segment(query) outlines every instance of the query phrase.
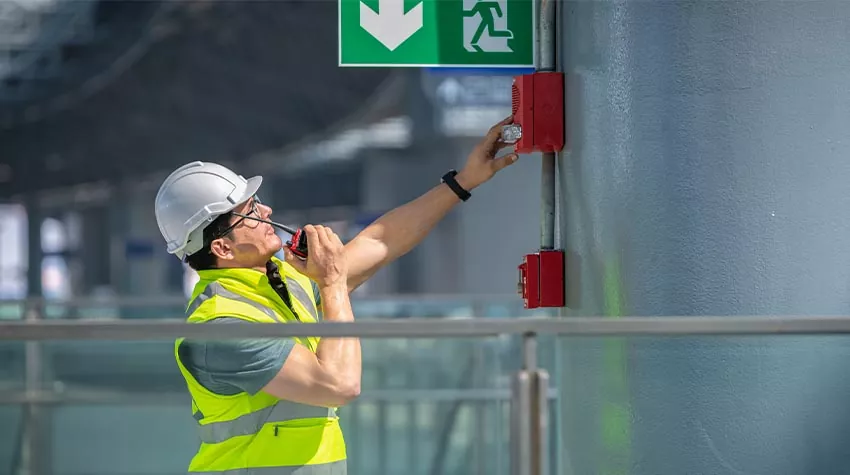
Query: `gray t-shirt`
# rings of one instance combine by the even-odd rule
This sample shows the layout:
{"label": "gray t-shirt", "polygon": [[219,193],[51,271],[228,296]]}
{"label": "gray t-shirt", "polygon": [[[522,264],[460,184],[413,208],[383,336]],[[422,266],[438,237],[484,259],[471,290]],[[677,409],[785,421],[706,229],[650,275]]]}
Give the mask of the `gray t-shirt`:
{"label": "gray t-shirt", "polygon": [[[280,370],[295,344],[294,338],[280,339],[210,340],[185,340],[180,346],[179,355],[184,366],[203,387],[217,394],[232,395],[242,392],[254,395],[269,383]],[[224,324],[244,321],[234,317],[219,317],[207,323]],[[321,304],[318,288],[313,282],[313,292],[320,312]]]}

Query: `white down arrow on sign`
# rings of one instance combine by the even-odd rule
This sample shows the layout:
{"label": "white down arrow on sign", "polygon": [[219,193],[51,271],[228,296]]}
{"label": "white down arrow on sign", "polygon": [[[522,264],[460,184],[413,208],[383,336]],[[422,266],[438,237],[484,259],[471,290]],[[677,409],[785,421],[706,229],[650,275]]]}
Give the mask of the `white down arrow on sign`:
{"label": "white down arrow on sign", "polygon": [[379,0],[378,4],[379,12],[374,11],[364,3],[360,1],[360,25],[381,43],[392,52],[419,30],[423,27],[423,2],[419,3],[408,12],[404,13],[404,0]]}

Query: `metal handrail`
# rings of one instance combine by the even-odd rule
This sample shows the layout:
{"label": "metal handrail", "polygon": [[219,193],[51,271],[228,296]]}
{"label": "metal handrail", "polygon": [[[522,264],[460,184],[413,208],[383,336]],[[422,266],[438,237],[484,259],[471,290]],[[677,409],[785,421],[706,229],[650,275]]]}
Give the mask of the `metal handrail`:
{"label": "metal handrail", "polygon": [[[80,404],[147,405],[184,404],[190,396],[186,390],[159,390],[155,392],[102,388],[53,388],[49,386],[45,388],[29,389],[0,389],[0,405],[17,404]],[[383,402],[398,403],[421,402],[501,402],[510,401],[512,396],[510,388],[455,389],[451,388],[425,389],[371,389],[367,388],[357,398],[358,402]],[[558,388],[547,387],[545,393],[548,399],[556,399],[558,395]]]}
{"label": "metal handrail", "polygon": [[[187,297],[179,292],[165,295],[157,295],[154,302],[150,296],[119,295],[115,296],[77,296],[65,299],[38,297],[33,297],[21,299],[8,299],[0,298],[0,306],[19,306],[30,308],[47,306],[66,307],[114,307],[118,308],[137,307],[146,307],[157,308],[171,305],[184,307],[187,303]],[[478,303],[491,304],[511,304],[522,305],[516,294],[467,294],[436,293],[432,294],[387,294],[351,295],[352,303],[392,302],[397,303],[420,303],[427,305],[446,303],[463,303],[468,306],[472,306]]]}
{"label": "metal handrail", "polygon": [[54,340],[168,340],[180,337],[218,339],[289,337],[435,338],[458,337],[489,337],[502,335],[619,336],[663,335],[672,336],[701,335],[796,335],[850,333],[850,316],[740,316],[720,317],[716,316],[690,317],[579,317],[455,318],[417,318],[347,322],[294,323],[283,325],[232,324],[227,326],[190,324],[180,320],[88,320],[12,321],[0,322],[0,340],[24,340],[29,341]]}

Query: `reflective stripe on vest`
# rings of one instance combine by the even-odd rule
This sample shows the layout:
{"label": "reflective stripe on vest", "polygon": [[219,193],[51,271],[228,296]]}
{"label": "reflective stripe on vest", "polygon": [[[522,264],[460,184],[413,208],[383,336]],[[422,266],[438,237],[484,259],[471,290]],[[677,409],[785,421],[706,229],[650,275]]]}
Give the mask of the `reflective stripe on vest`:
{"label": "reflective stripe on vest", "polygon": [[316,465],[306,465],[294,467],[269,467],[247,468],[220,471],[198,472],[190,472],[194,475],[346,475],[347,471],[346,460]]}
{"label": "reflective stripe on vest", "polygon": [[292,295],[308,310],[315,321],[319,320],[317,311],[313,301],[305,291],[303,287],[294,279],[287,276],[286,281],[287,287],[291,295]]}
{"label": "reflective stripe on vest", "polygon": [[[186,311],[185,315],[188,319],[196,309],[206,301],[216,295],[248,304],[259,310],[276,321],[285,322],[277,313],[253,300],[249,299],[230,291],[225,288],[218,282],[211,282],[193,301]],[[296,280],[287,276],[286,281],[289,292],[308,310],[315,321],[319,320],[317,311],[312,300]]]}
{"label": "reflective stripe on vest", "polygon": [[279,315],[267,307],[257,302],[230,291],[225,288],[218,282],[212,282],[196,297],[188,308],[185,314],[187,318],[191,316],[199,306],[209,299],[216,295],[219,295],[226,298],[248,304],[275,320],[279,322],[286,322]]}
{"label": "reflective stripe on vest", "polygon": [[284,422],[298,419],[335,417],[334,409],[323,407],[312,406],[281,400],[272,406],[250,413],[241,416],[233,420],[199,425],[199,434],[202,442],[210,444],[221,443],[233,437],[254,434],[260,431],[264,424],[272,422]]}

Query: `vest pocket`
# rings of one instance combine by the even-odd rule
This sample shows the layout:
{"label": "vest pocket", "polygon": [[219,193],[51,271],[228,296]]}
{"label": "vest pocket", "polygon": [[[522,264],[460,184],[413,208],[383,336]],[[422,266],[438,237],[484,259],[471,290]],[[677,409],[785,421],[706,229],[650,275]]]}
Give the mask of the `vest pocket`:
{"label": "vest pocket", "polygon": [[312,418],[303,418],[287,421],[269,423],[274,427],[275,435],[276,435],[287,429],[307,429],[327,426],[336,423],[336,419],[331,419],[327,417],[316,417]]}
{"label": "vest pocket", "polygon": [[345,446],[340,428],[337,419],[317,418],[310,418],[291,421],[267,424],[251,445],[249,452],[250,463],[254,466],[278,466],[311,465],[335,462],[346,458]]}

